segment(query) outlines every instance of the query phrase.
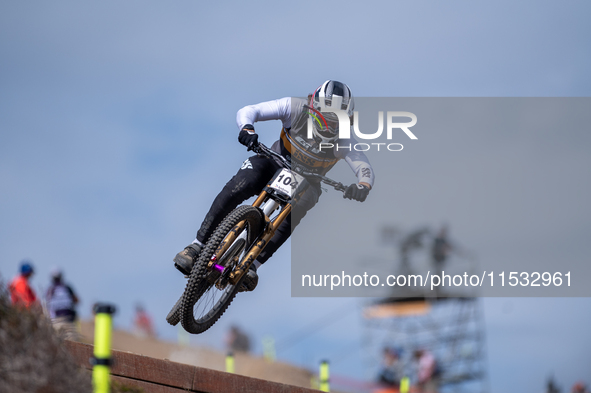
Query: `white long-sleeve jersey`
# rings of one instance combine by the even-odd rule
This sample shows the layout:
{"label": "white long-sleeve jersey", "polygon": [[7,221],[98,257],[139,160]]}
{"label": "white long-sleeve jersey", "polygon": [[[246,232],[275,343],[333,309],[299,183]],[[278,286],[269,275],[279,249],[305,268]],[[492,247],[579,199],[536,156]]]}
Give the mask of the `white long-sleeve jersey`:
{"label": "white long-sleeve jersey", "polygon": [[[280,99],[264,102],[258,104],[245,106],[237,112],[237,124],[240,131],[247,124],[253,125],[256,121],[281,120],[283,125],[280,140],[273,145],[274,150],[284,155],[291,154],[292,158],[321,174],[327,173],[338,160],[344,159],[358,178],[359,183],[364,182],[373,187],[374,179],[374,172],[365,154],[360,151],[341,149],[337,149],[338,142],[334,143],[335,147],[328,149],[324,148],[319,150],[316,142],[306,139],[306,122],[308,114],[304,106],[306,101],[300,98],[285,97]],[[355,140],[351,138],[347,143],[356,144]]]}

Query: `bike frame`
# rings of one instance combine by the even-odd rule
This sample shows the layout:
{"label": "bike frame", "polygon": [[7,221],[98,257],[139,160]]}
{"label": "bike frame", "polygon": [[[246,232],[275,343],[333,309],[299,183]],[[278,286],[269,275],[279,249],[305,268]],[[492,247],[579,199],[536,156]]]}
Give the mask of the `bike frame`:
{"label": "bike frame", "polygon": [[[291,161],[261,144],[260,144],[254,149],[258,154],[276,158],[282,164],[269,183],[258,196],[251,206],[262,208],[266,223],[265,228],[243,258],[240,259],[237,266],[229,275],[229,281],[232,285],[236,285],[275,234],[277,229],[291,212],[292,206],[304,193],[310,185],[306,177],[317,177],[323,182],[332,186],[339,191],[343,191],[347,188],[340,183],[320,175],[303,171],[299,173],[291,170]],[[231,231],[222,242],[212,257],[208,265],[209,270],[217,269],[223,273],[225,266],[218,265],[217,263],[235,241],[241,238],[246,239],[247,234],[243,230],[247,221],[241,221]],[[271,186],[284,169],[290,170],[293,176],[299,178],[292,187],[292,192],[289,196],[275,189]],[[271,221],[271,214],[281,205],[281,212]]]}

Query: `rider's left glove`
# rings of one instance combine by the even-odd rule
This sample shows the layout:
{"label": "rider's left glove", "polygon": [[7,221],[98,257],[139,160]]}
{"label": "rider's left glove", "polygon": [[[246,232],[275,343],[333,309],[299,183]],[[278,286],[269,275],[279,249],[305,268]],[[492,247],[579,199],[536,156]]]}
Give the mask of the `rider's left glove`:
{"label": "rider's left glove", "polygon": [[368,195],[370,190],[370,188],[364,185],[360,184],[351,184],[345,191],[343,197],[346,198],[359,201],[364,202]]}
{"label": "rider's left glove", "polygon": [[238,140],[242,144],[246,146],[248,151],[249,151],[258,144],[258,134],[254,133],[254,128],[251,124],[246,124],[242,129],[239,134]]}

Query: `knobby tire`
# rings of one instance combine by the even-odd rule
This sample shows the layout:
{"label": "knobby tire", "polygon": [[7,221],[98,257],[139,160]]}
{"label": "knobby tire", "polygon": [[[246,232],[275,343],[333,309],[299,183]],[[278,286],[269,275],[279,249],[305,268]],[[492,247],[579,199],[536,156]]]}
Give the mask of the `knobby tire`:
{"label": "knobby tire", "polygon": [[181,314],[182,296],[177,300],[177,301],[173,307],[168,314],[166,318],[167,321],[170,325],[175,326],[180,322]]}
{"label": "knobby tire", "polygon": [[[235,285],[228,284],[225,289],[221,290],[217,288],[211,278],[220,273],[214,270],[210,271],[207,267],[211,258],[220,244],[235,226],[242,221],[246,220],[247,241],[241,245],[243,250],[248,250],[264,228],[264,215],[260,209],[252,206],[244,205],[237,208],[228,215],[217,228],[206,244],[193,268],[184,293],[181,299],[180,320],[183,327],[188,333],[198,334],[207,330],[218,320],[228,307],[236,295],[244,277]],[[224,291],[218,301],[212,302],[208,301],[208,296],[214,296]],[[232,252],[234,245],[226,252],[226,256]],[[199,307],[204,307],[204,311],[199,313]],[[218,259],[223,260],[225,255]]]}

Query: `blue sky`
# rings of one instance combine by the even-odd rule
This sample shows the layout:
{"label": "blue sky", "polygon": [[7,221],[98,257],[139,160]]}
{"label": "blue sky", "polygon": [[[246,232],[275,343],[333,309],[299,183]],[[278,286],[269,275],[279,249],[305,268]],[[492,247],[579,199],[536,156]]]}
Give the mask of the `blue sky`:
{"label": "blue sky", "polygon": [[[0,275],[12,278],[22,257],[32,258],[38,270],[32,282],[38,290],[48,285],[50,268],[61,265],[83,301],[81,314],[88,317],[94,300],[112,301],[121,307],[115,323],[129,327],[134,303],[141,300],[155,317],[161,335],[174,340],[177,330],[167,325],[163,318],[182,291],[184,281],[170,263],[174,254],[191,241],[212,199],[248,155],[236,139],[235,112],[244,105],[286,96],[303,96],[328,78],[346,81],[358,96],[504,97],[590,96],[591,30],[588,23],[590,4],[581,1],[539,2],[398,1],[394,2],[207,3],[183,1],[171,3],[137,1],[90,4],[64,1],[49,3],[4,2],[0,7],[0,248]],[[553,374],[565,388],[591,373],[591,341],[588,334],[590,299],[485,299],[489,371],[492,391],[542,391],[544,379]],[[358,348],[362,331],[358,299],[294,299],[289,294],[289,250],[281,250],[261,274],[261,285],[254,293],[239,297],[219,323],[209,333],[193,338],[195,343],[218,346],[230,322],[240,322],[256,339],[271,333],[279,343],[322,316],[326,309],[352,308],[350,314],[279,354],[279,358],[313,368],[320,359]],[[572,255],[587,257],[589,249],[583,236],[588,212],[569,210],[565,223],[578,222],[570,236]],[[334,372],[362,377],[372,374],[352,355],[334,364]],[[279,123],[256,125],[263,141],[271,144],[277,137]],[[494,252],[482,237],[474,251],[481,256]],[[575,193],[589,195],[588,176]],[[545,232],[528,232],[532,245]],[[563,130],[565,140],[574,142],[572,130]],[[507,247],[506,256],[520,250]],[[455,216],[447,217],[453,229]],[[402,224],[413,226],[411,218]]]}

